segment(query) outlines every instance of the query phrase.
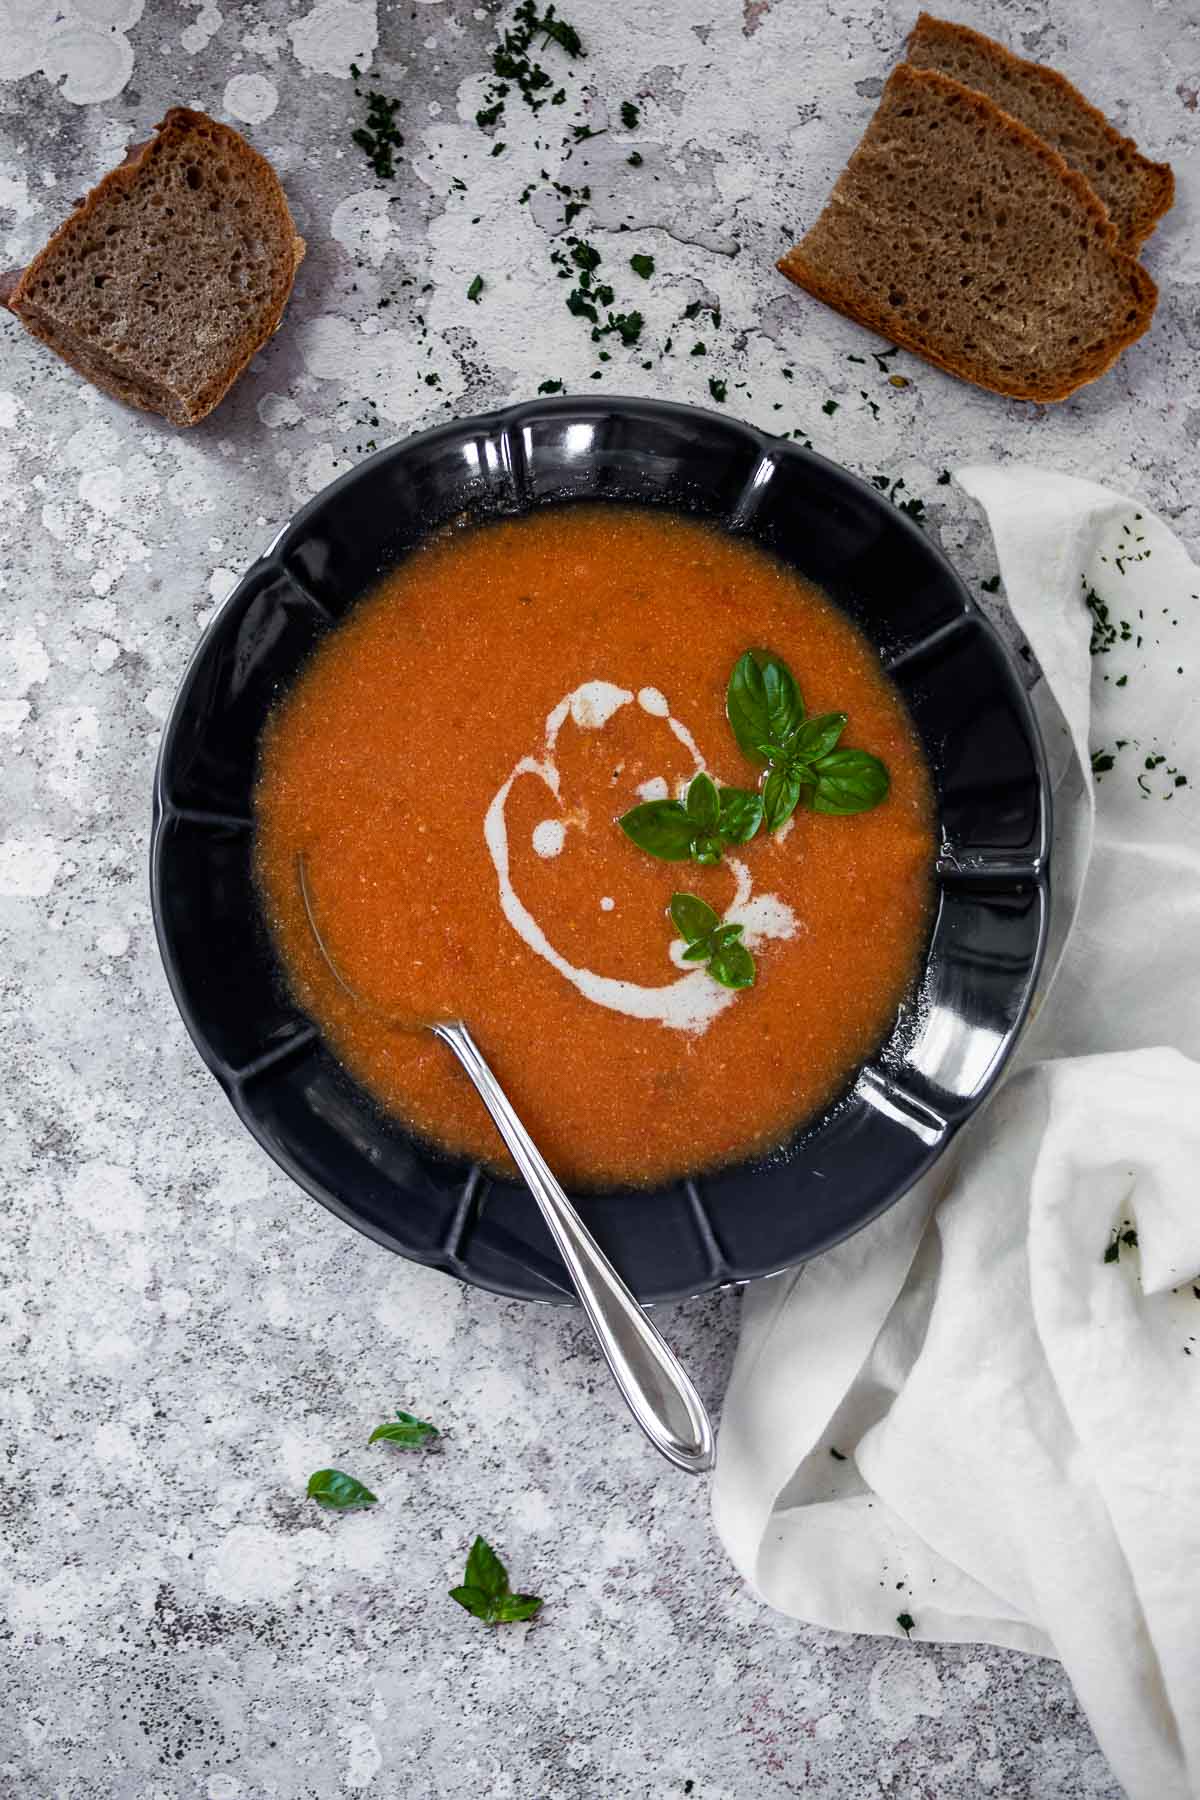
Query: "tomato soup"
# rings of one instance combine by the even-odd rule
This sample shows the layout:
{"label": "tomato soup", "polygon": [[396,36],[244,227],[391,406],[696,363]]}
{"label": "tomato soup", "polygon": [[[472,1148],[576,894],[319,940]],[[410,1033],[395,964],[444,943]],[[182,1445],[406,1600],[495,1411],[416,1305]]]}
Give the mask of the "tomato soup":
{"label": "tomato soup", "polygon": [[[266,726],[257,793],[256,869],[268,919],[293,989],[342,1062],[385,1108],[426,1139],[504,1170],[508,1159],[480,1102],[446,1046],[397,1020],[464,1019],[553,1168],[576,1185],[651,1184],[769,1149],[829,1104],[891,1030],[917,975],[931,913],[934,824],[930,779],[910,721],[873,648],[822,592],[753,545],[675,513],[613,505],[547,507],[513,521],[442,532],[409,557],[324,640]],[[664,861],[640,847],[617,822],[635,808],[679,800],[702,771],[756,808],[766,770],[761,753],[741,748],[726,713],[729,675],[749,650],[768,651],[793,673],[806,716],[845,714],[839,748],[868,752],[887,766],[886,799],[848,817],[814,810],[812,776],[788,822],[744,840],[697,836],[702,860]],[[752,986],[725,986],[672,921],[668,908],[676,892],[691,894],[753,972]],[[302,867],[314,920],[344,988],[323,958],[304,904]]]}

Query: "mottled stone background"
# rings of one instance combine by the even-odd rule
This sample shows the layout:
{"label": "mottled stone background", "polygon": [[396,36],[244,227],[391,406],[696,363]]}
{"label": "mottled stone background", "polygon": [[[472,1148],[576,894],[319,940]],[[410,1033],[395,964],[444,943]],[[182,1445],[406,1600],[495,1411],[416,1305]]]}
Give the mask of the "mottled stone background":
{"label": "mottled stone background", "polygon": [[[713,1539],[703,1486],[667,1471],[632,1431],[576,1318],[500,1302],[388,1257],[303,1198],[246,1137],[183,1035],[156,958],[145,883],[151,776],[160,724],[197,635],[241,570],[294,508],[374,442],[533,392],[540,381],[704,401],[710,376],[728,382],[728,409],[905,486],[973,585],[994,573],[979,516],[938,474],[961,460],[1024,457],[1091,475],[1141,496],[1194,544],[1200,536],[1200,239],[1197,235],[1200,17],[1190,0],[963,0],[957,14],[1060,66],[1181,177],[1179,202],[1146,251],[1163,292],[1155,327],[1110,376],[1057,410],[1005,402],[959,385],[902,354],[877,371],[862,333],[784,284],[772,259],[815,212],[866,119],[914,10],[892,0],[570,0],[587,60],[546,52],[570,99],[536,118],[516,99],[493,137],[474,124],[503,7],[331,0],[216,5],[195,0],[0,0],[0,229],[5,264],[17,265],[171,102],[195,104],[242,125],[279,168],[309,248],[285,327],[212,420],[183,435],[110,404],[7,322],[0,340],[0,662],[4,1221],[2,1243],[4,1684],[0,1707],[0,1794],[31,1800],[370,1794],[584,1800],[1023,1796],[1113,1800],[1117,1791],[1057,1666],[995,1651],[839,1638],[770,1616],[740,1585]],[[548,260],[563,215],[538,172],[593,191],[583,226],[646,319],[642,344],[600,363]],[[444,1597],[478,1529],[547,1602],[538,1625],[488,1633]],[[379,184],[348,136],[359,111],[346,70],[355,58],[394,96],[407,142],[394,180]],[[718,1405],[738,1325],[732,1294],[669,1311],[665,1325]],[[327,1518],[302,1497],[305,1477],[323,1463],[351,1467],[383,1496],[372,1514]],[[369,1428],[398,1403],[443,1425],[444,1452],[424,1459],[362,1448]],[[720,301],[720,330],[680,321],[691,300]],[[566,153],[568,126],[585,122],[602,134]],[[633,249],[656,259],[649,283],[626,270]],[[622,99],[641,107],[636,130],[620,127]]]}

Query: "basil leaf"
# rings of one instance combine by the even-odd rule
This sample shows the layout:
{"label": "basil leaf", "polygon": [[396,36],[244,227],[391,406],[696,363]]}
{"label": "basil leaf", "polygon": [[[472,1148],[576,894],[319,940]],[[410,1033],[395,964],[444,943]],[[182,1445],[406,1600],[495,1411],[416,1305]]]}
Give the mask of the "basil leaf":
{"label": "basil leaf", "polygon": [[811,765],[818,781],[810,803],[814,810],[825,814],[848,815],[872,809],[886,799],[890,788],[890,778],[885,765],[871,754],[857,750],[837,750]]}
{"label": "basil leaf", "polygon": [[706,962],[712,954],[713,948],[711,938],[707,936],[689,946],[683,953],[682,960],[690,962]]}
{"label": "basil leaf", "polygon": [[770,746],[780,746],[804,719],[804,708],[799,692],[786,664],[766,651],[747,651],[737,662],[729,680],[726,697],[727,715],[736,740],[745,754],[753,761],[766,761]]}
{"label": "basil leaf", "polygon": [[642,803],[618,819],[619,826],[637,847],[661,860],[672,861],[688,861],[696,825],[678,801],[661,800]]}
{"label": "basil leaf", "polygon": [[721,862],[721,845],[718,839],[708,836],[695,838],[691,845],[691,858],[703,866],[713,866]]}
{"label": "basil leaf", "polygon": [[757,652],[766,696],[769,726],[768,735],[774,743],[784,744],[804,719],[804,708],[798,688],[790,671],[783,661],[766,652]]}
{"label": "basil leaf", "polygon": [[323,1469],[315,1472],[309,1479],[306,1490],[307,1495],[329,1509],[342,1510],[375,1504],[378,1497],[354,1477],[335,1469]]}
{"label": "basil leaf", "polygon": [[752,956],[743,944],[737,941],[731,941],[726,944],[713,956],[708,965],[709,974],[727,988],[738,989],[754,985],[755,969]]}
{"label": "basil leaf", "polygon": [[468,1555],[464,1578],[464,1586],[479,1589],[490,1599],[499,1599],[509,1593],[509,1581],[505,1567],[489,1544],[477,1534]]}
{"label": "basil leaf", "polygon": [[490,1545],[477,1535],[468,1554],[464,1583],[449,1590],[450,1597],[472,1614],[487,1623],[518,1622],[532,1618],[542,1607],[541,1597],[511,1593],[506,1569]]}
{"label": "basil leaf", "polygon": [[711,949],[714,954],[728,944],[734,941],[742,935],[744,927],[741,923],[735,922],[721,925],[712,933],[710,941]]}
{"label": "basil leaf", "polygon": [[687,944],[694,945],[709,935],[719,924],[718,914],[704,901],[691,893],[677,892],[672,897],[669,910],[672,921]]}
{"label": "basil leaf", "polygon": [[720,813],[720,807],[716,788],[710,777],[702,772],[694,777],[689,786],[686,797],[686,812],[700,829],[711,832],[717,825]]}
{"label": "basil leaf", "polygon": [[759,794],[736,788],[722,788],[719,795],[720,805],[718,828],[721,836],[729,843],[746,842],[756,834],[763,817],[763,803]]}
{"label": "basil leaf", "polygon": [[789,739],[785,749],[789,757],[806,761],[812,761],[824,757],[833,750],[847,723],[847,715],[840,712],[832,712],[808,718]]}
{"label": "basil leaf", "polygon": [[491,1610],[491,1603],[488,1596],[482,1589],[469,1585],[461,1585],[449,1590],[449,1596],[474,1616],[488,1621]]}
{"label": "basil leaf", "polygon": [[494,1622],[521,1622],[533,1618],[540,1610],[543,1604],[543,1598],[529,1595],[514,1595],[510,1594],[499,1601],[493,1609]]}
{"label": "basil leaf", "polygon": [[801,775],[789,765],[771,769],[763,788],[764,820],[768,832],[777,831],[791,816],[798,802],[803,782]]}
{"label": "basil leaf", "polygon": [[419,1420],[412,1415],[397,1409],[396,1420],[381,1424],[374,1429],[368,1440],[368,1445],[378,1441],[387,1441],[406,1448],[419,1447],[439,1436],[438,1430],[432,1424]]}

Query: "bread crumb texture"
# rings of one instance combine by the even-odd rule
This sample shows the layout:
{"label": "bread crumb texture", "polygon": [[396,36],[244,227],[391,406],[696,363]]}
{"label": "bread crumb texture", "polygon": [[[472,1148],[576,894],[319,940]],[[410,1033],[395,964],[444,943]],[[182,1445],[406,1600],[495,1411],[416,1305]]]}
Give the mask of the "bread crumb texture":
{"label": "bread crumb texture", "polygon": [[1036,135],[988,97],[945,75],[900,64],[890,77],[876,112],[813,229],[778,264],[783,273],[822,301],[949,372],[1004,395],[1038,401],[1059,401],[1103,373],[1150,324],[1158,294],[1151,277],[1118,245],[1115,227],[1089,183]]}
{"label": "bread crumb texture", "polygon": [[176,107],[167,113],[152,140],[138,147],[97,185],[18,279],[5,300],[29,331],[50,346],[85,378],[128,404],[161,414],[178,426],[194,425],[214,408],[280,322],[305,246],[297,234],[279,181],[270,165],[239,133],[201,113]]}

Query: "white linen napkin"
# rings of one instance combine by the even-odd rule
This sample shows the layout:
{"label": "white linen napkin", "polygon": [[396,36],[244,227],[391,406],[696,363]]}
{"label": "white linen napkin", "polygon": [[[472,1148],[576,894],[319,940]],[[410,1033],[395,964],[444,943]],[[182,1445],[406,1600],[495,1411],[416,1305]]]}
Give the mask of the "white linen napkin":
{"label": "white linen napkin", "polygon": [[1115,1773],[1133,1800],[1190,1800],[1200,1792],[1200,708],[1200,573],[1166,526],[1133,500],[1052,471],[1011,465],[960,469],[956,479],[987,511],[1008,599],[1045,673],[1034,694],[1056,785],[1051,942],[1034,1019],[1002,1089],[931,1176],[879,1221],[802,1269],[751,1288],[720,1433],[713,1501],[716,1525],[740,1573],[775,1608],[837,1630],[902,1635],[901,1616],[915,1639],[990,1642],[1061,1658]]}

